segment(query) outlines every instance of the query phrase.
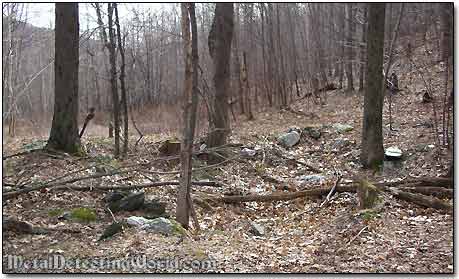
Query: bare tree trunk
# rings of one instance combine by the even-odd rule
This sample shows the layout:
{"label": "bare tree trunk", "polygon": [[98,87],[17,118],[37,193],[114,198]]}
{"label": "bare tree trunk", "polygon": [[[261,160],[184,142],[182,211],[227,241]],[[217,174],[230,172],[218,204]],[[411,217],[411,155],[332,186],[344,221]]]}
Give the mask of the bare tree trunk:
{"label": "bare tree trunk", "polygon": [[15,57],[13,47],[14,49],[13,39],[14,41],[13,33],[13,29],[15,17],[15,4],[9,4],[9,8],[8,31],[9,40],[8,59],[8,77],[7,81],[8,93],[8,107],[9,115],[8,120],[9,118],[8,125],[8,133],[10,137],[15,137],[16,108],[13,88],[14,88],[13,82],[14,58]]}
{"label": "bare tree trunk", "polygon": [[349,93],[353,91],[354,91],[353,78],[353,67],[352,63],[353,59],[353,39],[352,37],[354,33],[355,25],[353,15],[353,4],[349,2],[346,6],[347,16],[348,27],[347,31],[347,35],[346,44],[348,45],[346,49],[347,49],[347,60],[346,67],[347,83],[347,87],[346,91]]}
{"label": "bare tree trunk", "polygon": [[113,2],[113,6],[115,14],[115,21],[117,33],[118,47],[120,54],[121,58],[120,75],[119,77],[121,89],[121,103],[123,106],[124,134],[123,151],[124,156],[126,156],[128,151],[129,136],[128,127],[128,112],[127,95],[125,81],[125,51],[122,42],[121,32],[120,28],[117,4]]}
{"label": "bare tree trunk", "polygon": [[341,38],[340,57],[339,70],[340,68],[339,75],[339,89],[343,88],[344,72],[345,49],[345,37],[346,39],[345,32],[345,5],[347,4],[341,3],[341,10],[340,17],[341,19],[340,24]]}
{"label": "bare tree trunk", "polygon": [[116,59],[116,53],[115,46],[116,46],[114,29],[113,22],[113,4],[108,3],[108,18],[109,40],[108,46],[109,52],[109,57],[111,69],[110,70],[110,79],[112,96],[113,114],[113,119],[115,144],[114,153],[115,157],[118,157],[120,152],[120,115],[119,100],[117,83],[116,76],[117,78]]}
{"label": "bare tree trunk", "polygon": [[452,26],[454,9],[452,3],[441,3],[440,11],[441,17],[440,16],[441,30],[441,57],[442,61],[446,61],[451,56],[453,47],[453,41],[451,38],[452,30]]}
{"label": "bare tree trunk", "polygon": [[277,40],[279,53],[279,67],[280,65],[279,71],[278,69],[280,75],[279,76],[280,80],[278,89],[280,93],[281,101],[281,108],[285,108],[288,106],[288,102],[286,88],[285,84],[286,80],[285,74],[284,59],[283,51],[282,47],[282,43],[280,27],[281,23],[280,22],[279,3],[276,4],[277,32]]}
{"label": "bare tree trunk", "polygon": [[247,63],[246,52],[243,52],[243,61],[241,75],[241,82],[243,86],[243,91],[244,91],[243,95],[245,100],[245,103],[247,118],[249,121],[254,119],[254,117],[252,111],[250,96],[250,92],[249,94],[250,89],[248,77],[248,70]]}
{"label": "bare tree trunk", "polygon": [[207,143],[209,147],[219,146],[225,144],[230,133],[230,124],[228,106],[228,95],[230,71],[229,65],[231,53],[231,44],[234,24],[233,19],[233,3],[216,3],[215,14],[211,29],[209,33],[208,41],[210,57],[213,59],[215,96],[213,99],[213,117]]}
{"label": "bare tree trunk", "polygon": [[239,103],[240,111],[241,114],[245,114],[244,100],[243,91],[241,80],[241,71],[240,73],[241,66],[239,58],[239,45],[240,29],[239,12],[239,8],[240,4],[236,4],[235,9],[235,18],[236,22],[235,23],[233,39],[234,49],[233,60],[234,58],[234,70],[237,78],[236,83],[237,81],[237,86],[236,90],[238,94],[238,99]]}
{"label": "bare tree trunk", "polygon": [[[194,3],[181,3],[182,15],[182,33],[184,40],[185,68],[183,120],[184,124],[181,148],[181,158],[180,186],[177,198],[177,204],[176,219],[184,228],[188,228],[189,224],[190,209],[192,208],[190,193],[192,170],[192,151],[197,114],[198,94],[198,89],[197,85],[198,79],[198,48],[197,27],[195,15]],[[190,38],[190,22],[191,24],[191,41]]]}
{"label": "bare tree trunk", "polygon": [[73,154],[77,154],[81,151],[80,140],[78,133],[78,77],[79,55],[79,26],[78,3],[55,3],[55,10],[55,95],[54,112],[50,134],[47,146],[49,148],[60,150]]}
{"label": "bare tree trunk", "polygon": [[271,107],[273,104],[272,93],[272,89],[268,82],[268,80],[267,76],[269,76],[269,65],[267,62],[266,55],[266,51],[265,30],[265,8],[264,3],[259,3],[259,8],[261,25],[262,49],[263,71],[264,90],[265,90],[268,102],[268,105]]}
{"label": "bare tree trunk", "polygon": [[368,9],[368,4],[364,3],[364,11],[363,13],[364,15],[362,27],[362,37],[360,49],[360,68],[359,73],[360,71],[359,86],[359,91],[363,93],[364,87],[364,72],[366,71],[366,67],[365,67],[367,59],[366,54],[365,44],[366,44],[367,29]]}
{"label": "bare tree trunk", "polygon": [[376,168],[382,163],[384,155],[383,143],[382,124],[383,95],[382,78],[381,74],[383,67],[384,43],[385,3],[372,3],[369,8],[368,44],[367,42],[368,65],[366,77],[366,88],[364,100],[364,112],[361,151],[360,160],[365,168]]}

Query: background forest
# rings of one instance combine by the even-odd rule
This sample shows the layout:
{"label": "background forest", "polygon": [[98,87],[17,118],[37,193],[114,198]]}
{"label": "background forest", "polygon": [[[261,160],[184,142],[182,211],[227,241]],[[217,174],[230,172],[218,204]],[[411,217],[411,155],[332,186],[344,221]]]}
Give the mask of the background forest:
{"label": "background forest", "polygon": [[[366,60],[366,30],[368,9],[365,4],[352,3],[312,4],[236,3],[234,9],[234,34],[232,42],[230,105],[235,114],[252,114],[271,106],[286,106],[315,87],[322,88],[331,83],[347,92],[357,93],[363,91]],[[181,45],[180,12],[177,4],[165,4],[162,9],[156,8],[137,10],[126,4],[120,4],[120,8],[129,11],[121,24],[126,63],[126,85],[129,110],[136,116],[148,116],[137,123],[145,132],[164,131],[176,132],[180,125],[178,118],[180,106],[175,105],[180,99],[183,89],[184,68],[183,49]],[[27,128],[41,134],[46,134],[52,117],[54,82],[54,33],[52,29],[34,27],[27,23],[27,4],[3,5],[3,123],[13,113],[22,125],[15,125],[19,130]],[[452,29],[450,4],[412,3],[403,6],[400,2],[387,4],[385,36],[385,62],[387,67],[392,35],[397,28],[398,37],[395,41],[392,63],[412,49],[431,43],[433,47],[427,54],[432,63],[445,58],[445,48],[450,48]],[[108,127],[111,103],[109,63],[97,19],[95,4],[81,3],[94,13],[84,22],[80,22],[80,50],[79,81],[80,113],[84,116],[92,106],[97,110],[96,123]],[[199,37],[200,80],[212,87],[211,59],[207,47],[207,36],[211,26],[215,4],[196,4],[196,13]],[[244,54],[246,58],[248,90],[243,97],[240,70]],[[200,119],[206,119],[205,102],[200,102]],[[101,7],[103,24],[107,25],[106,8]],[[202,89],[202,93],[207,99],[214,91]],[[198,129],[207,128],[204,124],[198,125]],[[399,68],[408,65],[394,65]]]}
{"label": "background forest", "polygon": [[[3,212],[3,271],[8,273],[59,272],[121,272],[125,273],[198,272],[401,273],[453,273],[454,147],[453,34],[454,8],[452,3],[184,3],[173,4],[95,3],[56,3],[51,28],[31,26],[29,12],[35,3],[3,3],[3,89],[2,202]],[[45,259],[50,255],[81,260],[87,265],[58,267],[22,265],[25,259]],[[145,257],[153,261],[174,260],[175,265],[141,265]],[[128,265],[97,265],[91,260],[108,258]]]}

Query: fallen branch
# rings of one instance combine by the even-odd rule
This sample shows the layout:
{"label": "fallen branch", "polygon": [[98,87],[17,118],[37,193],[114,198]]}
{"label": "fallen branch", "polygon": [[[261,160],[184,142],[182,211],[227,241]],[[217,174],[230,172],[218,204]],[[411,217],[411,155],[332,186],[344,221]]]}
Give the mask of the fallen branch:
{"label": "fallen branch", "polygon": [[[142,184],[130,185],[121,185],[99,186],[66,186],[62,185],[62,186],[53,187],[52,190],[57,190],[68,189],[80,191],[96,190],[100,190],[104,191],[109,190],[126,190],[137,189],[157,187],[164,186],[172,186],[179,185],[179,181],[162,181],[160,182],[154,182]],[[192,185],[197,186],[222,187],[222,184],[214,181],[191,181]]]}
{"label": "fallen branch", "polygon": [[425,177],[421,178],[411,179],[407,179],[400,181],[394,182],[374,183],[374,185],[378,187],[381,186],[394,187],[398,186],[409,187],[434,187],[453,188],[454,183],[452,179],[451,178],[439,177]]}
{"label": "fallen branch", "polygon": [[409,187],[401,187],[400,190],[411,192],[418,193],[425,195],[429,195],[434,196],[441,199],[444,198],[449,198],[449,199],[453,198],[454,193],[452,189],[443,188],[439,187],[413,187],[415,188]]}
{"label": "fallen branch", "polygon": [[[319,197],[325,195],[330,192],[331,188],[319,188],[317,189],[306,190],[290,193],[275,193],[267,195],[256,195],[234,196],[212,197],[211,196],[210,200],[221,201],[227,203],[254,202],[262,202],[283,201],[306,197]],[[336,192],[355,192],[355,186],[340,186],[336,188]]]}
{"label": "fallen branch", "polygon": [[368,228],[368,226],[366,226],[362,228],[357,234],[357,235],[352,238],[347,244],[348,245],[350,245],[356,238],[357,240],[357,238],[364,230]]}
{"label": "fallen branch", "polygon": [[439,199],[434,197],[430,197],[419,194],[415,194],[402,191],[391,188],[389,188],[389,190],[393,195],[399,199],[414,203],[425,207],[430,207],[436,209],[449,210],[453,209],[451,205]]}
{"label": "fallen branch", "polygon": [[125,170],[123,171],[113,172],[101,174],[97,174],[80,177],[73,178],[63,181],[58,181],[51,183],[41,183],[37,185],[29,187],[24,186],[25,188],[15,191],[7,192],[2,195],[3,199],[8,199],[16,197],[21,194],[27,193],[29,192],[36,191],[61,185],[69,184],[74,182],[86,180],[99,178],[116,174],[121,174],[130,172],[136,170]]}
{"label": "fallen branch", "polygon": [[336,192],[336,188],[339,184],[341,180],[341,178],[343,177],[339,176],[336,182],[328,194],[325,200],[320,204],[319,208],[321,207],[330,201],[330,199]]}

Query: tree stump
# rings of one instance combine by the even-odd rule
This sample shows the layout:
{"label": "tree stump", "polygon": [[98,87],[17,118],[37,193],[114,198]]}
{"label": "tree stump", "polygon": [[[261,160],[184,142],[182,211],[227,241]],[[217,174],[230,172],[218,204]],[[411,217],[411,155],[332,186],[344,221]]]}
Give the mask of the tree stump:
{"label": "tree stump", "polygon": [[159,151],[162,156],[170,156],[179,155],[180,153],[181,146],[180,141],[173,139],[169,139],[165,141],[164,141],[159,148]]}
{"label": "tree stump", "polygon": [[357,188],[357,192],[359,200],[359,205],[360,209],[367,209],[374,208],[377,203],[379,199],[378,200],[379,189],[377,188],[372,184],[366,180],[363,179],[359,181],[359,184]]}

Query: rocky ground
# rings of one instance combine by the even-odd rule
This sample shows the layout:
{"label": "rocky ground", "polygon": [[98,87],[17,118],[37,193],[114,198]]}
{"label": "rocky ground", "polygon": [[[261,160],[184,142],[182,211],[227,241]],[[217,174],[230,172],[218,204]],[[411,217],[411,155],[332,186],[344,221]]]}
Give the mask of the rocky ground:
{"label": "rocky ground", "polygon": [[[234,126],[230,142],[237,144],[225,148],[228,161],[208,169],[205,156],[194,159],[194,167],[203,169],[194,173],[194,180],[219,182],[217,186],[195,186],[192,193],[201,230],[160,232],[129,225],[114,236],[98,241],[114,217],[118,222],[132,216],[145,216],[144,210],[107,212],[106,192],[97,187],[136,185],[161,181],[177,181],[177,159],[159,160],[162,142],[171,136],[161,134],[147,135],[134,150],[133,143],[129,155],[125,160],[112,159],[112,140],[90,133],[84,141],[88,156],[82,158],[36,152],[3,160],[3,194],[28,187],[54,183],[54,187],[29,192],[3,202],[3,216],[10,216],[48,230],[43,234],[25,234],[3,231],[3,272],[300,272],[305,273],[342,272],[392,272],[453,273],[453,216],[451,211],[428,208],[398,199],[386,191],[381,194],[384,206],[380,211],[365,212],[359,211],[357,194],[350,192],[337,193],[321,208],[325,197],[301,198],[285,201],[228,204],[211,198],[226,195],[264,195],[272,193],[288,193],[333,186],[341,176],[340,185],[351,185],[356,175],[363,176],[374,182],[396,181],[408,178],[444,176],[447,172],[453,151],[439,145],[433,136],[431,104],[421,103],[423,90],[417,75],[396,65],[400,78],[402,91],[393,97],[393,126],[397,131],[390,131],[386,102],[384,117],[384,147],[398,147],[404,153],[400,164],[386,163],[382,169],[375,171],[363,171],[359,162],[362,119],[362,97],[357,93],[346,97],[342,90],[328,91],[326,106],[316,105],[304,99],[293,104],[290,111],[271,109],[257,113],[254,121],[239,120]],[[174,216],[177,186],[144,187],[145,199],[166,205],[163,217]],[[41,147],[47,138],[3,139],[3,154],[8,155]],[[42,262],[24,261],[29,265],[12,268],[13,255],[25,260],[65,257],[68,266],[62,269],[50,269]],[[298,143],[287,149],[278,139],[290,131],[298,131]],[[105,258],[127,260],[126,266],[114,264],[101,268],[100,260]],[[70,216],[76,208],[88,209],[91,213],[82,220]],[[67,179],[106,174],[100,177],[61,184]],[[161,265],[155,259],[172,259],[177,264]],[[85,264],[77,264],[71,259],[86,259]],[[444,70],[440,64],[433,68],[440,73]],[[454,201],[446,196],[443,201],[451,205]],[[148,259],[150,264],[142,264],[142,259]],[[87,187],[84,191],[74,187]],[[442,84],[438,74],[437,83]],[[137,141],[133,134],[131,142]]]}

